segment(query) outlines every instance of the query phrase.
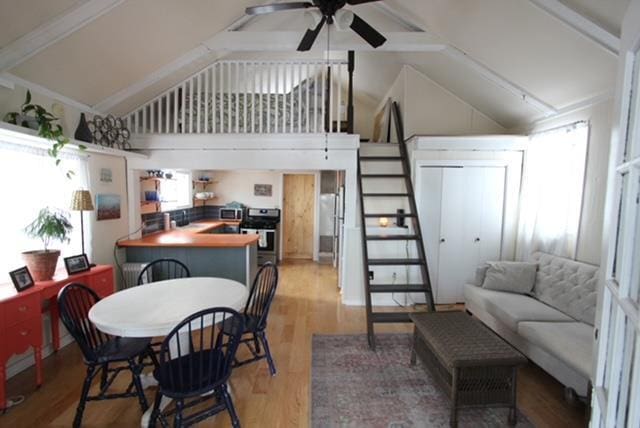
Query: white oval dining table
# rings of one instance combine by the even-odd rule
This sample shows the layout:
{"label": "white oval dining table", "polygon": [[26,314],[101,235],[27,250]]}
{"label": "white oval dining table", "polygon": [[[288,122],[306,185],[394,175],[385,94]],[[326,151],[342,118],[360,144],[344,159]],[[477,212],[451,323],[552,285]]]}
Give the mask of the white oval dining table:
{"label": "white oval dining table", "polygon": [[[101,300],[90,309],[88,316],[98,329],[108,334],[124,337],[134,337],[138,338],[164,336],[168,335],[178,323],[192,314],[205,309],[215,307],[225,307],[240,311],[243,307],[248,296],[248,291],[245,285],[236,281],[222,278],[198,277],[160,281],[119,291]],[[141,380],[145,387],[157,384],[150,373]],[[142,417],[141,426],[147,428],[151,411],[151,407]],[[164,397],[160,408],[166,407],[172,401]]]}

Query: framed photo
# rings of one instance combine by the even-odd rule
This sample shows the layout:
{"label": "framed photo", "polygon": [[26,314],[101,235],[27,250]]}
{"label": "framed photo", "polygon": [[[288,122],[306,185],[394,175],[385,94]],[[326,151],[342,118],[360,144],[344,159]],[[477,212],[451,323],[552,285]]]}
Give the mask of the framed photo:
{"label": "framed photo", "polygon": [[86,255],[86,254],[79,255],[68,257],[64,259],[66,269],[69,275],[71,275],[83,272],[90,270],[90,264]]}
{"label": "framed photo", "polygon": [[97,221],[106,220],[119,219],[121,216],[121,200],[120,195],[112,194],[99,194],[96,196],[97,212]]}
{"label": "framed photo", "polygon": [[268,196],[268,197],[272,196],[272,185],[270,184],[255,184],[254,187],[254,196]]}
{"label": "framed photo", "polygon": [[26,266],[19,269],[13,271],[9,273],[14,286],[18,292],[20,292],[32,287],[35,283],[27,267]]}

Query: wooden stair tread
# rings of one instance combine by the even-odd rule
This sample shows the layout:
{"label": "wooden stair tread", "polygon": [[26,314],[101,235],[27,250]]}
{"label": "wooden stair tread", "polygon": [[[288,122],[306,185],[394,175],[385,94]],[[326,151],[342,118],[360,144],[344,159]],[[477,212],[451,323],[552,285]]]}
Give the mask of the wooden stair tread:
{"label": "wooden stair tread", "polygon": [[399,323],[412,322],[409,316],[411,314],[408,312],[371,312],[371,318],[374,323]]}
{"label": "wooden stair tread", "polygon": [[416,217],[416,215],[412,213],[370,213],[363,216],[366,218],[370,218],[389,217]]}
{"label": "wooden stair tread", "polygon": [[365,197],[408,197],[411,196],[407,193],[363,193],[362,196]]}
{"label": "wooden stair tread", "polygon": [[424,292],[429,288],[424,284],[399,284],[370,284],[370,292],[375,293],[396,293],[419,292]]}
{"label": "wooden stair tread", "polygon": [[404,265],[422,265],[426,263],[423,260],[418,258],[416,259],[406,259],[408,258],[400,259],[385,258],[381,259],[369,259],[367,263],[371,266],[392,266],[399,265],[403,266]]}
{"label": "wooden stair tread", "polygon": [[392,241],[417,240],[420,238],[416,235],[367,235],[366,239],[369,241]]}
{"label": "wooden stair tread", "polygon": [[406,178],[406,174],[361,174],[362,179],[363,178],[370,178],[368,179],[375,178]]}

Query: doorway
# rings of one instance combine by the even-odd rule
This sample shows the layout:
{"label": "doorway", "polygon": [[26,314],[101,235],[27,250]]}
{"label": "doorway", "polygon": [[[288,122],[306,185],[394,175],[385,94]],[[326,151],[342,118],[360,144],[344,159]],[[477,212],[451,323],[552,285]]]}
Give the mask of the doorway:
{"label": "doorway", "polygon": [[314,253],[315,202],[316,194],[315,184],[316,178],[314,174],[284,174],[283,181],[283,251],[284,259],[313,259]]}

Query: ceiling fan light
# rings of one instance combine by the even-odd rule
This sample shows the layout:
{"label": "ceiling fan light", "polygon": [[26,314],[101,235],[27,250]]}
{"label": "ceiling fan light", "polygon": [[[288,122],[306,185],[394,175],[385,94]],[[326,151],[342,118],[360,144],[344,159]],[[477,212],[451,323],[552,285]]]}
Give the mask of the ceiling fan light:
{"label": "ceiling fan light", "polygon": [[342,31],[348,30],[353,22],[354,18],[354,13],[349,10],[341,9],[336,12],[335,17],[335,23],[338,29]]}
{"label": "ceiling fan light", "polygon": [[312,30],[316,28],[321,21],[323,17],[322,13],[318,10],[308,10],[304,12],[305,25],[306,24],[308,29]]}

